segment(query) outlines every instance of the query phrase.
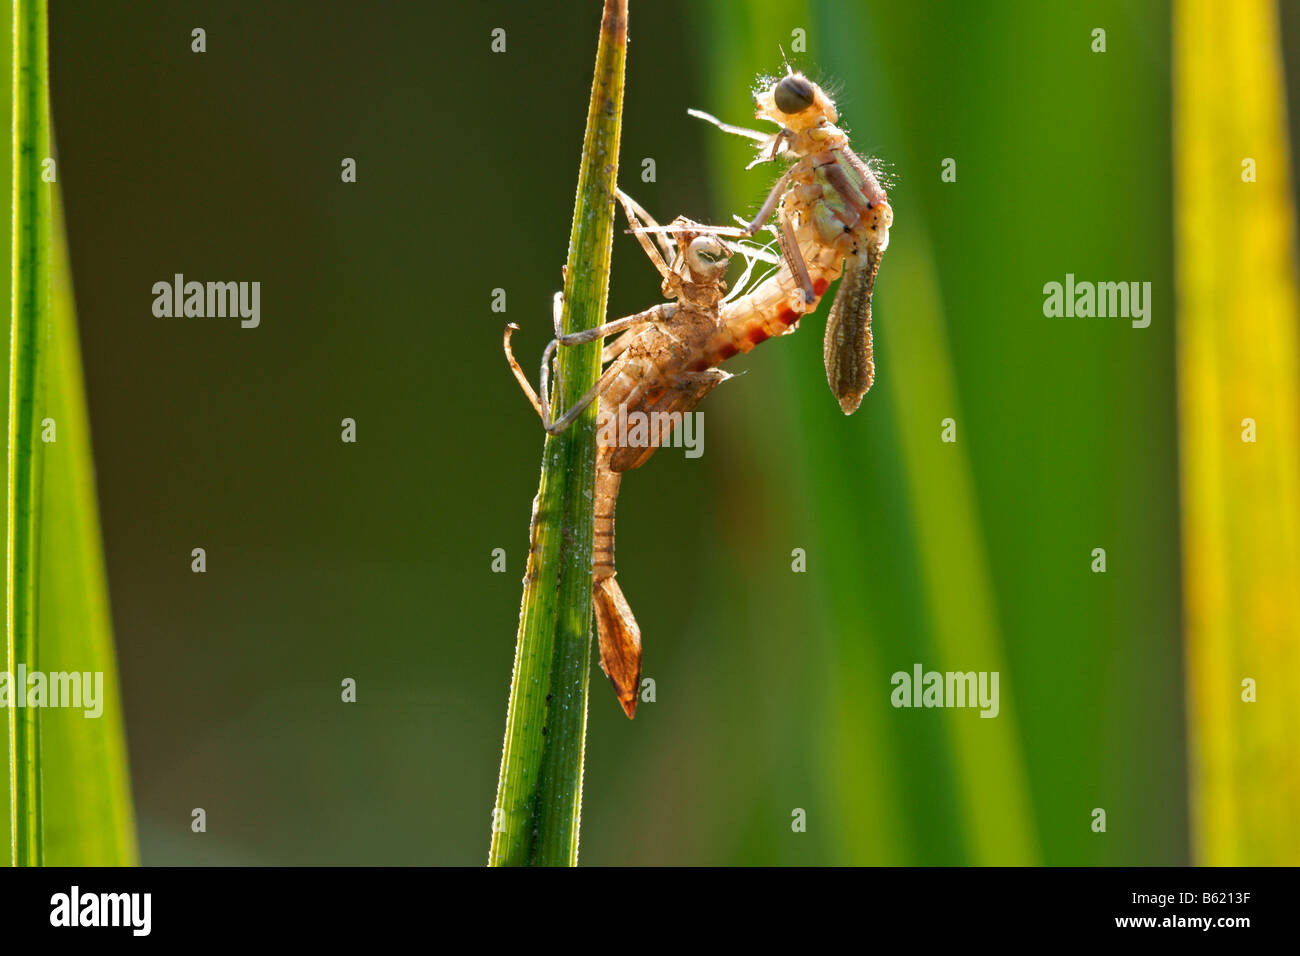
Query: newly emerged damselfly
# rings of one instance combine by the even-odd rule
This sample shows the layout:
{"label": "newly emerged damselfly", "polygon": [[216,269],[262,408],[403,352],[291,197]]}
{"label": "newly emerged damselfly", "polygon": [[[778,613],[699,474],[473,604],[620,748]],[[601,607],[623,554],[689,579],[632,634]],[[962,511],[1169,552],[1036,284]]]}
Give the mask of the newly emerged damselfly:
{"label": "newly emerged damselfly", "polygon": [[734,338],[733,345],[744,352],[767,336],[791,330],[801,316],[813,310],[832,281],[844,274],[829,315],[824,340],[824,359],[829,386],[846,415],[855,412],[874,379],[871,326],[871,301],[880,260],[888,244],[893,214],[877,172],[850,148],[847,135],[835,125],[839,117],[832,99],[815,83],[787,66],[787,75],[767,84],[756,95],[756,117],[781,127],[775,134],[733,126],[697,109],[688,111],[725,131],[753,139],[759,144],[758,155],[749,167],[781,158],[793,158],[795,162],[776,182],[757,215],[738,232],[728,226],[716,229],[718,235],[754,235],[776,213],[783,266],[764,284],[726,306],[722,318],[727,330],[749,328],[750,336]]}

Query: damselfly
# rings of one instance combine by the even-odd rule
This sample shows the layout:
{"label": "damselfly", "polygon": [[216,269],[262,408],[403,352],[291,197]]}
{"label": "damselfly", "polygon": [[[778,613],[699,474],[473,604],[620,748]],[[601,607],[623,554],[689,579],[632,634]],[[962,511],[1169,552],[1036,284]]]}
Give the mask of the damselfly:
{"label": "damselfly", "polygon": [[800,316],[814,309],[831,282],[844,275],[831,309],[824,337],[824,359],[829,386],[846,415],[854,413],[874,379],[871,326],[871,300],[880,260],[888,244],[893,213],[877,172],[850,149],[847,135],[835,125],[839,117],[832,99],[814,82],[787,67],[787,75],[766,85],[756,96],[756,117],[779,125],[779,131],[771,134],[729,125],[702,111],[688,111],[724,130],[759,142],[759,153],[750,166],[784,157],[797,160],[776,183],[756,216],[741,229],[716,228],[718,234],[752,236],[776,213],[783,268],[747,295],[727,305],[722,314],[724,328],[714,348],[746,351],[763,338],[793,330]]}

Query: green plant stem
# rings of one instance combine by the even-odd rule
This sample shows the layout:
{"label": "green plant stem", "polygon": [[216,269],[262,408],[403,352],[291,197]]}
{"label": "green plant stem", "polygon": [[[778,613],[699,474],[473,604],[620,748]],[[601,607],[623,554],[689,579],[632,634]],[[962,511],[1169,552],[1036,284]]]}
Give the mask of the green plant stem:
{"label": "green plant stem", "polygon": [[[50,185],[42,180],[42,164],[49,155],[47,18],[45,0],[16,0],[13,7],[13,126],[12,159],[13,181],[12,294],[10,345],[8,454],[7,459],[8,499],[6,557],[7,582],[6,665],[16,683],[20,666],[31,672],[38,668],[36,640],[37,498],[40,487],[40,444],[37,439],[40,371],[39,351],[47,323],[50,292],[51,208]],[[10,756],[12,863],[17,866],[43,864],[39,708],[15,706],[15,699],[7,709]],[[13,694],[25,695],[26,687],[13,683]]]}
{"label": "green plant stem", "polygon": [[[534,502],[529,558],[525,580],[496,807],[494,811],[489,865],[575,865],[577,861],[589,675],[591,663],[592,569],[596,402],[566,432],[546,438],[538,495]],[[627,30],[627,0],[605,0],[566,270],[563,328],[567,334],[603,323],[607,298],[621,123]],[[599,373],[600,342],[559,350],[560,402],[567,408],[595,383]]]}

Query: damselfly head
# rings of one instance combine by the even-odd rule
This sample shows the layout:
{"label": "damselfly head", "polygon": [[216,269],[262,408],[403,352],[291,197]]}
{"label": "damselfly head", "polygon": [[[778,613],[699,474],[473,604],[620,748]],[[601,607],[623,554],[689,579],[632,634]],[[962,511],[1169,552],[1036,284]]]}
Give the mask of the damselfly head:
{"label": "damselfly head", "polygon": [[791,71],[756,94],[756,116],[778,124],[788,129],[797,130],[814,127],[826,122],[835,123],[838,118],[834,103],[820,87],[801,73]]}
{"label": "damselfly head", "polygon": [[784,114],[791,115],[799,113],[813,105],[814,95],[812,84],[802,76],[791,74],[777,83],[773,90],[774,103]]}

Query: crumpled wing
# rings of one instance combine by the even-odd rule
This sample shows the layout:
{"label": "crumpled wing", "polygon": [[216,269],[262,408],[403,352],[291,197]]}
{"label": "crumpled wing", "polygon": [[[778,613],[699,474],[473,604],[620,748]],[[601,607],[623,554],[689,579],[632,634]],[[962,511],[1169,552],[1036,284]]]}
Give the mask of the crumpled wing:
{"label": "crumpled wing", "polygon": [[874,363],[872,351],[871,303],[875,280],[883,251],[874,245],[868,247],[865,254],[849,258],[828,318],[824,340],[824,358],[828,383],[846,416],[855,412],[874,380]]}

